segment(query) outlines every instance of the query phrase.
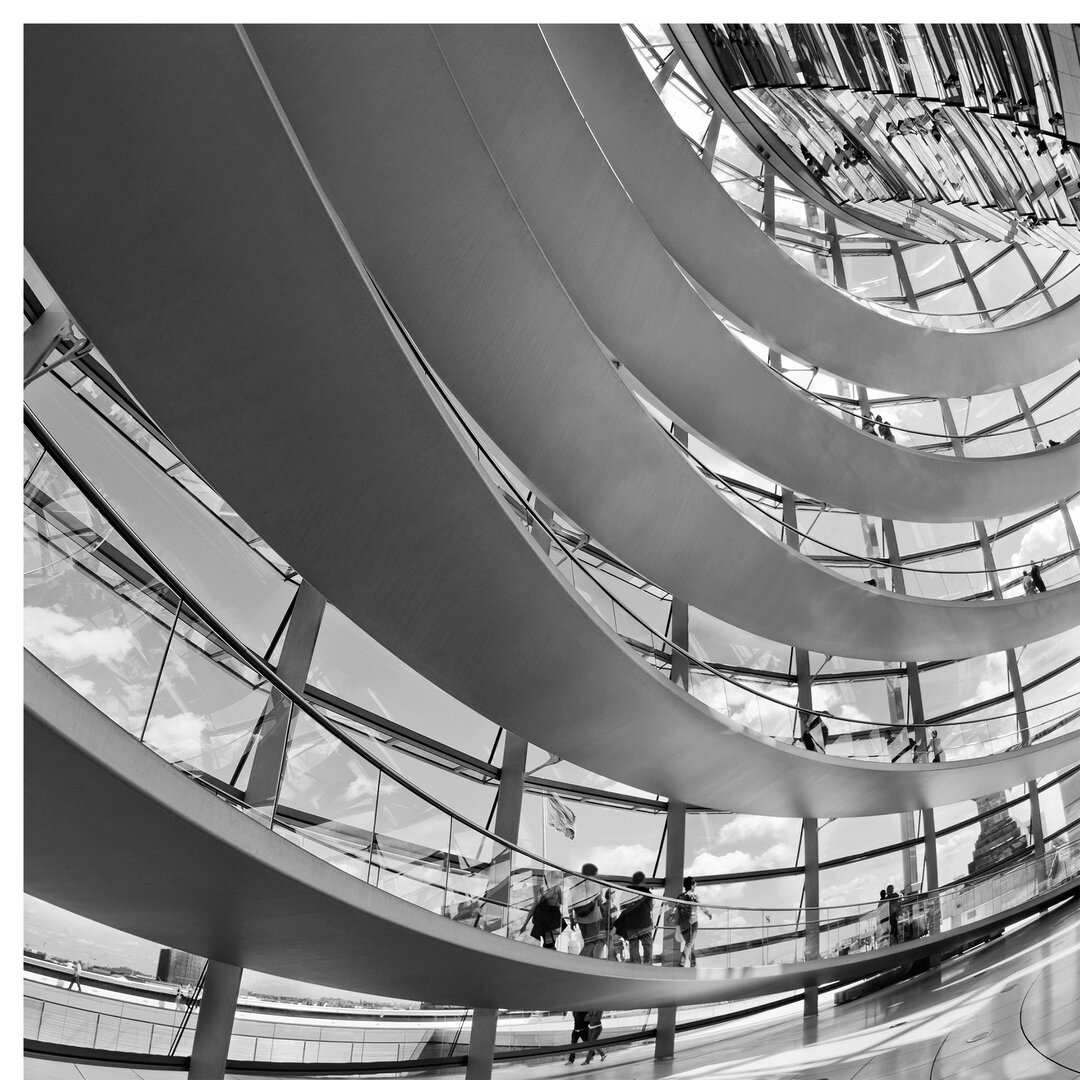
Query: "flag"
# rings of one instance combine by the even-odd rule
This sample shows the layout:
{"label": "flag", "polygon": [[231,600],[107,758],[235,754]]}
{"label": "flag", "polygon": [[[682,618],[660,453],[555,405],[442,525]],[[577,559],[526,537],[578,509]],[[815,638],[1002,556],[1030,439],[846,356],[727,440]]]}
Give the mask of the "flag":
{"label": "flag", "polygon": [[563,833],[568,839],[573,840],[575,836],[574,826],[576,819],[575,814],[560,800],[550,792],[547,797],[546,824]]}

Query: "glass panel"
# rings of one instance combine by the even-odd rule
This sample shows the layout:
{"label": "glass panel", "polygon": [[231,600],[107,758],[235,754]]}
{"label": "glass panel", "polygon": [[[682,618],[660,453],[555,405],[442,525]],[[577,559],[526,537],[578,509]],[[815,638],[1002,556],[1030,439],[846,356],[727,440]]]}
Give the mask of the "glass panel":
{"label": "glass panel", "polygon": [[522,868],[521,880],[511,890],[511,873],[514,865],[511,849],[479,833],[470,825],[455,820],[446,824],[449,828],[449,871],[445,913],[454,920],[491,932],[513,936],[521,927],[521,907],[532,888],[527,862]]}
{"label": "glass panel", "polygon": [[419,906],[441,913],[445,905],[446,855],[450,826],[449,816],[383,773],[381,778],[375,822],[375,856],[370,882],[377,887]]}
{"label": "glass panel", "polygon": [[199,600],[213,607],[227,626],[257,651],[263,652],[280,623],[295,590],[295,584],[282,581],[280,575],[178,484],[165,481],[158,465],[55,379],[40,379],[28,389],[27,398],[44,425],[149,547],[181,577]]}
{"label": "glass panel", "polygon": [[27,488],[24,537],[24,638],[26,647],[100,710],[137,737],[142,731],[176,607],[176,598],[101,519],[58,469],[50,457],[43,459]]}
{"label": "glass panel", "polygon": [[380,788],[380,771],[300,710],[294,716],[274,827],[303,847],[348,873],[363,880],[372,880],[370,857],[377,800]]}
{"label": "glass panel", "polygon": [[235,790],[250,767],[257,736],[266,732],[260,729],[260,720],[267,708],[269,694],[263,682],[251,670],[235,661],[223,663],[223,644],[191,624],[191,613],[184,608],[177,623],[147,723],[143,741],[165,759],[197,776],[214,780]]}

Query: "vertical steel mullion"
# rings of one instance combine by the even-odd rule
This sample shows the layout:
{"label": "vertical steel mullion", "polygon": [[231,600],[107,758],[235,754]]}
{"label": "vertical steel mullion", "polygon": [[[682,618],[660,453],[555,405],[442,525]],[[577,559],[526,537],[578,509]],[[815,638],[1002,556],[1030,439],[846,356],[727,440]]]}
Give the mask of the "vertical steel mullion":
{"label": "vertical steel mullion", "polygon": [[450,874],[450,857],[453,840],[453,836],[454,818],[450,815],[448,823],[448,840],[445,855],[444,896],[444,903],[443,905],[445,913],[451,917],[450,908],[449,892]]}
{"label": "vertical steel mullion", "polygon": [[373,817],[371,843],[369,847],[369,856],[367,882],[370,883],[372,866],[374,862],[375,847],[377,842],[377,825],[380,799],[381,795],[381,782],[383,771],[380,767],[378,775],[375,802]]}
{"label": "vertical steel mullion", "polygon": [[150,697],[144,722],[139,738],[141,744],[144,740],[148,724],[168,659],[170,650],[174,639],[176,628],[184,602],[181,598],[177,595],[177,608],[155,681],[154,688]]}

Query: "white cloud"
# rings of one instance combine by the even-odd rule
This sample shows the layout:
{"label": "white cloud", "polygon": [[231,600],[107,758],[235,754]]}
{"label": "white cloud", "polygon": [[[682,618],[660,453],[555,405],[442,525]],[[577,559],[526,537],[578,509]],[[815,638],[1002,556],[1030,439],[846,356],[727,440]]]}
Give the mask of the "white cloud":
{"label": "white cloud", "polygon": [[103,664],[115,663],[125,658],[135,644],[134,634],[126,627],[91,628],[84,621],[53,608],[28,607],[24,608],[24,635],[26,643],[33,652],[44,657],[54,656],[73,663],[92,659]]}
{"label": "white cloud", "polygon": [[70,672],[63,675],[64,681],[82,696],[90,700],[94,700],[95,690],[95,683],[91,680],[74,673]]}
{"label": "white cloud", "polygon": [[1010,561],[1013,566],[1027,566],[1034,561],[1040,561],[1051,555],[1064,552],[1068,549],[1064,520],[1060,513],[1052,513],[1033,524],[1023,535],[1016,552]]}
{"label": "white cloud", "polygon": [[878,899],[880,891],[889,882],[882,882],[878,873],[863,873],[855,876],[840,884],[834,884],[822,890],[820,896],[820,906],[842,906],[873,903]]}
{"label": "white cloud", "polygon": [[734,816],[723,825],[717,834],[716,843],[721,846],[752,840],[763,840],[783,832],[786,827],[786,820],[752,815],[741,814]]}
{"label": "white cloud", "polygon": [[168,717],[158,714],[151,715],[147,728],[145,741],[168,759],[192,762],[204,751],[204,732],[207,725],[206,719],[186,711]]}
{"label": "white cloud", "polygon": [[719,854],[707,851],[699,851],[686,871],[692,876],[701,877],[722,874],[735,874],[761,869],[771,869],[792,864],[793,853],[788,843],[776,843],[760,854],[754,855],[742,850],[737,850]]}
{"label": "white cloud", "polygon": [[600,877],[612,875],[631,875],[639,869],[649,875],[656,861],[656,850],[643,844],[623,844],[611,846],[592,847],[582,861],[594,863],[598,868]]}

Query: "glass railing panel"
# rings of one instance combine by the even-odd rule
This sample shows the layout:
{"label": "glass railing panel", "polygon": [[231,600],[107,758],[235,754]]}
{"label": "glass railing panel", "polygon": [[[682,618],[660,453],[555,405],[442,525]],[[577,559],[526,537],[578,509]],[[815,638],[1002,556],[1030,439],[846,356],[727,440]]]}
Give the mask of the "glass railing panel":
{"label": "glass railing panel", "polygon": [[44,451],[43,447],[33,435],[24,428],[23,435],[23,478],[24,482],[28,479],[31,473],[40,461]]}
{"label": "glass railing panel", "polygon": [[178,602],[170,590],[121,543],[56,469],[48,456],[35,472],[27,488],[24,537],[24,630],[26,647],[56,673],[122,727],[138,736],[145,722]]}
{"label": "glass railing panel", "polygon": [[331,604],[327,603],[313,656],[309,682],[320,689],[371,710],[419,733],[450,744],[475,757],[486,759],[498,731],[498,726],[459,702],[409,667],[353,623]]}
{"label": "glass railing panel", "polygon": [[228,666],[221,662],[224,646],[220,641],[192,624],[190,609],[181,610],[145,726],[143,741],[169,762],[200,777],[213,779],[235,790],[247,770],[260,733],[260,723],[270,700],[269,690],[253,670],[236,662]]}
{"label": "glass railing panel", "polygon": [[377,802],[381,783],[381,771],[300,710],[294,714],[275,818],[275,828],[298,844],[353,876],[369,882],[374,875],[371,855]]}
{"label": "glass railing panel", "polygon": [[160,465],[56,379],[42,378],[28,388],[27,401],[44,426],[64,450],[78,460],[80,468],[154,552],[158,553],[202,601],[213,604],[223,623],[259,652],[266,648],[280,624],[295,591],[295,583],[283,581],[280,575],[177,483],[163,481]]}
{"label": "glass railing panel", "polygon": [[527,860],[515,880],[515,853],[506,845],[480,832],[472,825],[456,819],[451,824],[445,914],[456,921],[505,936],[515,936],[524,920],[524,909],[533,890],[532,879]]}
{"label": "glass railing panel", "polygon": [[384,772],[380,778],[375,818],[372,871],[368,882],[384,891],[431,911],[440,912],[444,909],[447,868],[447,846],[450,833],[450,816]]}

